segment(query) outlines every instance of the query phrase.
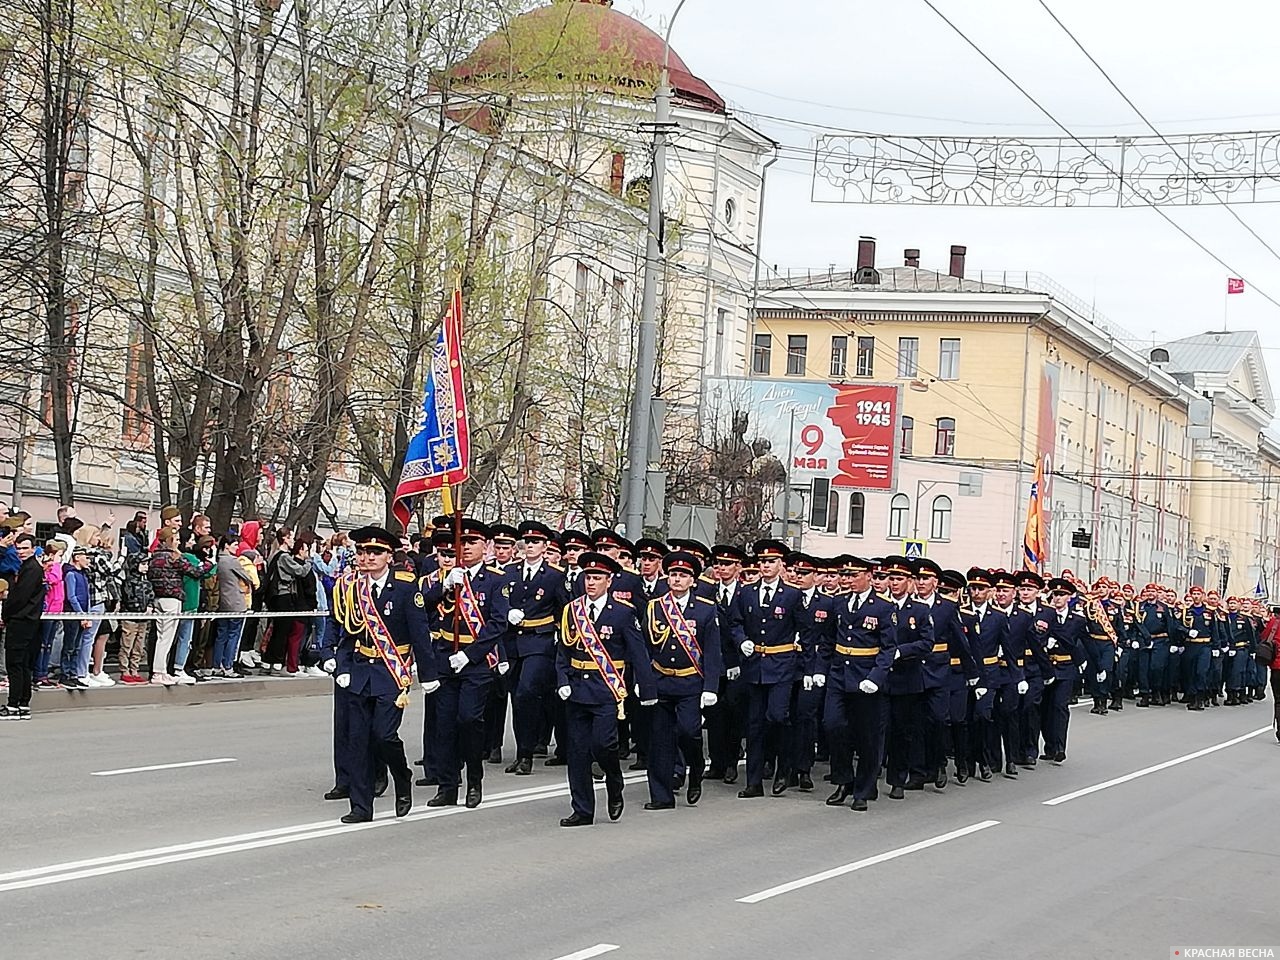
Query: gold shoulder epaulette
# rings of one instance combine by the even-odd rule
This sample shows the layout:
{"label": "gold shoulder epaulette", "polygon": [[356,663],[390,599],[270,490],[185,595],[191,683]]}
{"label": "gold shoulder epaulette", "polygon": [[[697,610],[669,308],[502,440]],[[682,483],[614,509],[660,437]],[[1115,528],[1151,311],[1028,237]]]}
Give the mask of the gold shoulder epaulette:
{"label": "gold shoulder epaulette", "polygon": [[634,605],[630,601],[616,597],[610,598],[615,602],[625,606],[629,608],[634,609]]}
{"label": "gold shoulder epaulette", "polygon": [[398,570],[395,573],[395,579],[399,581],[410,582],[415,582],[417,578],[414,572]]}
{"label": "gold shoulder epaulette", "polygon": [[710,605],[715,606],[717,601],[704,597],[700,596],[695,598],[699,602]]}
{"label": "gold shoulder epaulette", "polygon": [[546,565],[552,569],[558,572],[564,572],[564,568],[560,565],[546,560]]}
{"label": "gold shoulder epaulette", "polygon": [[487,567],[486,569],[490,572],[497,574],[503,574],[507,572],[504,568],[498,565],[494,564]]}

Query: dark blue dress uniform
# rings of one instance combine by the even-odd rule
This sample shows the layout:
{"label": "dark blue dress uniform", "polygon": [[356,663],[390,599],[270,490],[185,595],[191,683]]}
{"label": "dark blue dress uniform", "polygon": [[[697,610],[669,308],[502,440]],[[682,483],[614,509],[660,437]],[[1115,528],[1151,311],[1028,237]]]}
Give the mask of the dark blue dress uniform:
{"label": "dark blue dress uniform", "polygon": [[[535,568],[521,562],[510,567],[506,589],[509,609],[522,611],[523,621],[510,627],[504,641],[507,659],[512,665],[509,677],[513,698],[513,716],[517,758],[508,771],[525,775],[530,772],[534,749],[544,734],[548,699],[554,695],[556,634],[564,607],[569,600],[564,569],[541,560]],[[521,535],[539,535],[544,531],[520,524]]]}
{"label": "dark blue dress uniform", "polygon": [[[1050,674],[1045,677],[1046,686],[1043,703],[1042,720],[1044,752],[1041,758],[1061,762],[1065,759],[1072,690],[1080,666],[1086,659],[1084,648],[1087,632],[1084,616],[1067,609],[1060,611],[1052,607],[1046,613],[1048,620],[1048,638],[1046,648],[1052,665]],[[1054,579],[1049,582],[1050,591],[1063,590],[1074,594],[1075,588],[1069,581]]]}
{"label": "dark blue dress uniform", "polygon": [[1218,698],[1223,685],[1227,646],[1226,613],[1215,604],[1210,606],[1214,627],[1215,642],[1211,645],[1206,692],[1207,700],[1214,706],[1218,706]]}
{"label": "dark blue dress uniform", "polygon": [[[911,778],[911,763],[913,754],[923,749],[922,734],[922,713],[924,689],[924,659],[932,654],[934,643],[933,623],[929,607],[911,598],[897,599],[891,598],[893,630],[890,635],[893,660],[889,674],[889,714],[886,756],[887,762],[886,782],[893,788],[905,788]],[[899,566],[890,565],[891,574],[898,572]]]}
{"label": "dark blue dress uniform", "polygon": [[[350,677],[348,685],[335,688],[335,696],[345,700],[346,735],[344,739],[345,756],[337,765],[346,772],[351,811],[344,820],[350,823],[372,819],[375,767],[385,765],[395,784],[398,815],[407,814],[412,793],[412,779],[399,733],[407,694],[389,670],[378,651],[360,613],[357,598],[357,581],[365,575],[354,572],[335,586],[335,618],[340,632],[335,652],[335,677]],[[416,661],[420,680],[433,676],[436,664],[429,644],[426,614],[413,574],[388,570],[383,585],[371,587],[375,606],[399,655],[408,662]],[[385,546],[389,554],[396,542],[388,532],[366,528],[352,532],[352,537],[359,546]]]}
{"label": "dark blue dress uniform", "polygon": [[1117,645],[1115,669],[1112,679],[1109,709],[1122,711],[1125,695],[1131,696],[1136,683],[1137,655],[1141,647],[1137,634],[1137,601],[1118,596],[1103,602],[1108,608],[1114,610],[1118,641]]}
{"label": "dark blue dress uniform", "polygon": [[788,754],[790,713],[793,685],[800,679],[804,655],[799,643],[800,620],[797,612],[802,604],[802,594],[779,580],[767,585],[763,581],[741,588],[736,597],[744,638],[754,644],[754,650],[740,659],[741,677],[747,689],[747,712],[746,785],[740,796],[757,796],[762,789],[765,758],[776,756],[775,789],[780,784],[784,790],[793,765]]}
{"label": "dark blue dress uniform", "polygon": [[[825,675],[821,672],[820,648],[830,646],[834,641],[836,621],[836,599],[823,593],[815,587],[802,592],[801,608],[798,612],[800,642],[804,655],[801,675],[811,678],[817,675],[823,678],[820,684],[809,680],[809,690],[802,684],[795,687],[793,708],[792,741],[788,749],[793,765],[793,780],[805,789],[812,789],[811,776],[819,725],[825,696]],[[813,558],[806,558],[812,564]]]}
{"label": "dark blue dress uniform", "polygon": [[1221,625],[1225,646],[1223,657],[1226,661],[1224,671],[1228,705],[1237,705],[1247,702],[1244,692],[1248,685],[1249,673],[1248,668],[1255,639],[1251,621],[1245,614],[1238,612],[1228,612],[1221,621]]}
{"label": "dark blue dress uniform", "polygon": [[1045,679],[1053,674],[1053,666],[1046,647],[1049,635],[1049,619],[1054,611],[1042,604],[1034,602],[1027,604],[1016,603],[1011,611],[1006,612],[1009,618],[1011,638],[1021,637],[1023,674],[1028,689],[1021,699],[1014,745],[1011,749],[1012,762],[1025,766],[1035,766],[1039,751]]}
{"label": "dark blue dress uniform", "polygon": [[1209,694],[1209,666],[1213,656],[1212,651],[1220,646],[1216,614],[1205,605],[1199,604],[1186,607],[1181,620],[1182,630],[1182,644],[1186,645],[1181,657],[1182,683],[1189,710],[1203,710]]}
{"label": "dark blue dress uniform", "polygon": [[[573,816],[560,822],[566,826],[592,823],[595,811],[595,797],[591,766],[593,759],[604,770],[611,820],[621,815],[623,783],[618,753],[618,724],[619,704],[592,657],[587,652],[574,622],[573,604],[588,601],[585,597],[572,601],[563,611],[556,659],[558,690],[570,692],[565,701],[567,764]],[[592,619],[601,643],[614,666],[624,671],[628,689],[638,685],[642,701],[657,699],[654,674],[644,643],[634,606],[606,595],[600,599],[600,612]],[[585,553],[582,563],[599,564],[610,558]]]}
{"label": "dark blue dress uniform", "polygon": [[[455,623],[456,590],[445,590],[443,580],[430,580],[423,588],[424,601],[429,613],[441,687],[430,699],[435,709],[435,754],[440,780],[437,795],[427,805],[446,806],[456,803],[461,770],[466,769],[468,807],[480,803],[484,756],[485,710],[494,676],[489,656],[500,657],[497,646],[507,630],[508,603],[503,591],[509,581],[503,568],[480,564],[464,570],[484,624],[473,638],[460,611]],[[448,660],[459,651],[467,660],[461,670],[455,670]]]}
{"label": "dark blue dress uniform", "polygon": [[[656,679],[657,703],[651,710],[650,746],[648,776],[651,809],[674,806],[673,779],[677,761],[677,747],[687,767],[690,803],[695,803],[700,796],[704,770],[701,706],[703,693],[718,696],[720,678],[723,672],[718,611],[715,602],[694,596],[691,589],[683,598],[655,599],[648,604],[645,620],[645,635],[648,653]],[[691,653],[678,637],[669,603],[676,604],[679,614],[692,633],[697,646]]]}
{"label": "dark blue dress uniform", "polygon": [[960,618],[958,603],[935,592],[923,604],[928,608],[935,639],[930,652],[922,661],[923,686],[922,749],[919,753],[920,765],[914,772],[918,780],[934,780],[935,786],[946,787],[947,737],[949,730],[955,755],[963,760],[956,769],[967,778],[963,762],[968,753],[968,732],[967,721],[968,679],[978,675]]}
{"label": "dark blue dress uniform", "polygon": [[1097,598],[1085,600],[1082,611],[1086,620],[1087,638],[1085,648],[1087,663],[1084,687],[1095,703],[1090,713],[1105,714],[1115,670],[1117,646],[1120,641],[1120,632],[1116,625],[1117,611]]}
{"label": "dark blue dress uniform", "polygon": [[[979,681],[975,689],[970,712],[971,736],[970,763],[980,766],[984,779],[989,777],[991,769],[1000,767],[1003,733],[1017,718],[1017,703],[1016,684],[1021,678],[1021,668],[1017,666],[1010,643],[1007,617],[989,601],[980,606],[961,607],[961,618],[979,673]],[[971,570],[970,581],[975,576]]]}
{"label": "dark blue dress uniform", "polygon": [[1137,655],[1137,677],[1139,693],[1138,707],[1148,707],[1153,701],[1161,704],[1169,702],[1169,684],[1168,671],[1173,610],[1161,600],[1149,600],[1139,601],[1136,611],[1133,636],[1139,644]]}
{"label": "dark blue dress uniform", "polygon": [[[728,583],[718,583],[708,597],[717,604],[722,661],[725,676],[721,677],[718,703],[705,711],[709,763],[708,776],[723,778],[726,783],[736,783],[741,744],[746,725],[746,686],[740,675],[741,663],[740,645],[745,636],[737,599],[744,586],[738,579]],[[717,545],[716,556],[731,557],[741,563],[742,551],[727,545]],[[702,592],[703,586],[701,582],[695,586],[695,592]]]}
{"label": "dark blue dress uniform", "polygon": [[[861,806],[876,796],[876,781],[882,764],[889,706],[887,692],[894,641],[894,606],[873,591],[849,594],[838,601],[834,642],[819,655],[820,662],[827,680],[823,722],[831,757],[831,778],[837,788],[827,802],[835,806],[851,796]],[[876,686],[875,692],[862,692],[859,684],[868,680]]]}

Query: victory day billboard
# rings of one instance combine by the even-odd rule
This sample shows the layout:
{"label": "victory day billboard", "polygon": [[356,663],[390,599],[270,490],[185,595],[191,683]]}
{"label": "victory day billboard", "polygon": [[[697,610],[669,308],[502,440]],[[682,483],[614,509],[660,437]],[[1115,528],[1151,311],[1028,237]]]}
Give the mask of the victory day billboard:
{"label": "victory day billboard", "polygon": [[729,434],[735,411],[748,416],[747,443],[759,438],[769,440],[772,454],[786,465],[793,482],[828,477],[835,488],[870,491],[893,491],[896,487],[901,388],[896,384],[866,383],[823,383],[793,380],[725,377],[707,380],[707,403],[710,417],[721,437]]}

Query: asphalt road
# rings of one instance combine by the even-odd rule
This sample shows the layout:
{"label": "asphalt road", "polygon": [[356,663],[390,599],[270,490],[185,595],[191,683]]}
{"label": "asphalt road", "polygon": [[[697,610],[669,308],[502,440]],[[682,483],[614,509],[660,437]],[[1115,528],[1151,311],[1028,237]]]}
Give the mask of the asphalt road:
{"label": "asphalt road", "polygon": [[[911,793],[900,803],[882,796],[865,815],[823,805],[828,788],[743,802],[733,787],[709,783],[698,807],[645,813],[643,781],[627,786],[627,813],[615,824],[602,816],[593,827],[564,831],[556,822],[570,811],[561,767],[519,779],[488,766],[485,804],[478,810],[429,811],[421,788],[411,817],[394,822],[385,798],[374,823],[354,828],[336,823],[347,806],[320,798],[331,783],[329,703],[320,697],[190,706],[73,711],[0,726],[0,955],[9,958],[278,958],[302,949],[309,958],[520,958],[845,957],[1169,957],[1173,945],[1280,945],[1273,891],[1280,860],[1280,784],[1280,746],[1270,731],[1271,702],[1194,714],[1175,708],[1126,711],[1103,718],[1074,710],[1067,764],[1022,772],[1021,778]],[[421,703],[414,702],[401,733],[412,743],[421,728]],[[116,773],[138,767],[217,760],[199,765]]]}

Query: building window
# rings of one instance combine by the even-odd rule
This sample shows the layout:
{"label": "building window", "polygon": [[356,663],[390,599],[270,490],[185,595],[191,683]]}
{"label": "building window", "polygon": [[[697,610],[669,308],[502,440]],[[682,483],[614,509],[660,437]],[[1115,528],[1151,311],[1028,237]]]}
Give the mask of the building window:
{"label": "building window", "polygon": [[838,534],[839,507],[839,494],[835,489],[831,489],[828,495],[827,521],[826,532],[830,534]]}
{"label": "building window", "polygon": [[888,538],[903,538],[907,537],[909,507],[909,498],[904,494],[895,494],[891,501],[889,515]]}
{"label": "building window", "polygon": [[845,378],[847,373],[848,336],[832,336],[831,343],[830,377],[835,378]]}
{"label": "building window", "polygon": [[938,376],[940,380],[955,380],[959,378],[960,338],[941,338],[940,343],[940,352]]}
{"label": "building window", "polygon": [[767,333],[758,333],[754,335],[752,359],[752,373],[756,375],[767,376],[771,374],[771,347],[772,335]]}
{"label": "building window", "polygon": [[865,495],[859,492],[855,492],[850,495],[848,514],[849,513],[848,536],[862,536],[864,532],[865,514]]}
{"label": "building window", "polygon": [[575,281],[573,314],[576,319],[583,319],[586,310],[589,286],[589,269],[586,264],[579,261],[575,267]]}
{"label": "building window", "polygon": [[935,456],[954,456],[956,426],[954,418],[944,418],[937,419],[936,426],[936,433]]}
{"label": "building window", "polygon": [[949,496],[941,495],[934,498],[931,512],[930,539],[937,541],[948,541],[951,537],[952,502]]}
{"label": "building window", "polygon": [[724,308],[717,308],[716,315],[716,325],[713,364],[713,375],[718,376],[723,375],[724,359],[724,347],[726,330],[730,323],[729,310]]}
{"label": "building window", "polygon": [[859,337],[857,343],[857,377],[870,377],[874,375],[874,349],[875,341],[873,337]]}
{"label": "building window", "polygon": [[914,418],[909,416],[902,416],[900,424],[900,454],[911,456],[913,452],[913,444]]}
{"label": "building window", "polygon": [[726,225],[731,228],[735,227],[737,223],[737,207],[736,200],[732,198],[728,198],[725,202],[724,207],[724,221]]}
{"label": "building window", "polygon": [[623,152],[614,151],[611,158],[609,191],[615,196],[622,196],[625,180],[625,174],[626,158]]}
{"label": "building window", "polygon": [[898,343],[898,357],[897,376],[901,378],[916,378],[918,374],[919,339],[915,337],[900,337]]}
{"label": "building window", "polygon": [[810,502],[810,510],[809,523],[811,528],[817,530],[826,530],[828,523],[830,496],[830,481],[825,478],[815,478],[812,482]]}
{"label": "building window", "polygon": [[807,340],[807,335],[788,335],[788,347],[786,375],[791,376],[803,376],[806,368]]}

